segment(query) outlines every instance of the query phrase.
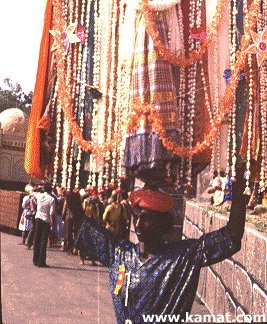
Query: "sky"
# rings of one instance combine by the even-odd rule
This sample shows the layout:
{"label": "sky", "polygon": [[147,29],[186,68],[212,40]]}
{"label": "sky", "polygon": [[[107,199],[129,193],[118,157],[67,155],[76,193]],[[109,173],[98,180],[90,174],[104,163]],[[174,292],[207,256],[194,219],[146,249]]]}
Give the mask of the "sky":
{"label": "sky", "polygon": [[2,82],[4,78],[8,77],[15,83],[21,84],[23,91],[27,93],[34,90],[35,81],[37,69],[39,51],[41,39],[46,0],[0,0],[0,86],[3,86]]}

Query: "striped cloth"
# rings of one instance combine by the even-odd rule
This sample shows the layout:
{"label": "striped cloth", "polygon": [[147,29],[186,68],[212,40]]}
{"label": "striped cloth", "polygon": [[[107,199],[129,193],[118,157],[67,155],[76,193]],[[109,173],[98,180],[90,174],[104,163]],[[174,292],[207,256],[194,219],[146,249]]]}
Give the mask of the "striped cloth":
{"label": "striped cloth", "polygon": [[[132,83],[132,93],[133,105],[139,105],[143,103],[151,103],[155,105],[162,118],[163,124],[168,134],[170,133],[172,139],[178,141],[180,137],[178,129],[181,129],[181,113],[177,104],[176,89],[179,83],[179,74],[170,63],[162,60],[154,46],[153,42],[146,32],[145,27],[145,21],[143,15],[139,13],[136,20],[136,40],[133,60]],[[140,123],[140,128],[136,134],[132,134],[127,138],[124,159],[124,166],[131,169],[146,168],[154,168],[158,162],[164,165],[164,161],[177,160],[177,157],[166,151],[161,142],[153,131],[148,123],[143,123],[141,118]],[[167,43],[168,39],[168,27],[166,21],[166,12],[155,13],[154,21],[156,21],[158,30],[159,31],[163,42]]]}
{"label": "striped cloth", "polygon": [[[174,73],[174,69],[171,64],[161,59],[155,48],[152,39],[147,34],[145,30],[145,24],[144,17],[140,15],[140,19],[137,24],[136,33],[136,42],[133,62],[132,81],[132,91],[133,103],[134,105],[146,102],[154,104],[158,107],[158,113],[174,113],[179,115],[176,96],[176,85],[179,80],[175,80]],[[165,21],[167,15],[163,12],[159,12],[155,17],[162,41],[167,44],[167,36],[168,34],[167,25]],[[168,129],[178,129],[178,120],[168,120],[164,119],[164,126]]]}

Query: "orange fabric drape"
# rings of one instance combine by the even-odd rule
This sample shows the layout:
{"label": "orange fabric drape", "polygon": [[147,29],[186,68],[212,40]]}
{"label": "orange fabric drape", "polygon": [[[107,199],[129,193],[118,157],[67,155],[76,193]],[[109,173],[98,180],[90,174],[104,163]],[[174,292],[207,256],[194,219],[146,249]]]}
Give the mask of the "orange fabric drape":
{"label": "orange fabric drape", "polygon": [[51,29],[52,17],[52,0],[47,0],[45,14],[44,19],[43,32],[40,47],[39,58],[34,93],[33,95],[31,111],[28,128],[26,142],[25,155],[25,159],[24,166],[27,173],[33,177],[43,179],[45,175],[45,168],[41,165],[40,161],[41,139],[40,129],[38,127],[38,122],[41,117],[43,108],[45,93],[47,76],[49,72],[49,61],[51,44],[49,30]]}

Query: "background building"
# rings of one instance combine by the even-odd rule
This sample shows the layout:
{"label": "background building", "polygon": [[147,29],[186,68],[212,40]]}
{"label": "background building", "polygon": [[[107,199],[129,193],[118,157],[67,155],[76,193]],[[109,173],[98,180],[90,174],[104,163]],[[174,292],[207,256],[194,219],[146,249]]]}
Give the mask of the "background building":
{"label": "background building", "polygon": [[0,188],[5,189],[18,189],[22,190],[29,179],[29,175],[25,172],[24,165],[25,143],[29,116],[21,110],[17,108],[11,108],[7,109],[0,113],[0,159],[1,163],[0,172]]}

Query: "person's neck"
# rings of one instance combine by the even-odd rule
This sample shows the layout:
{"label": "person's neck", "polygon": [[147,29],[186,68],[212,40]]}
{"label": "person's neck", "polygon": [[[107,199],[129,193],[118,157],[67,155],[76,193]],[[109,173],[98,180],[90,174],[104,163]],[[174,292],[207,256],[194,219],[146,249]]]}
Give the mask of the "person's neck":
{"label": "person's neck", "polygon": [[158,253],[162,248],[164,244],[163,240],[161,239],[152,239],[147,242],[140,242],[140,252],[143,257],[147,258],[151,255],[154,255]]}

